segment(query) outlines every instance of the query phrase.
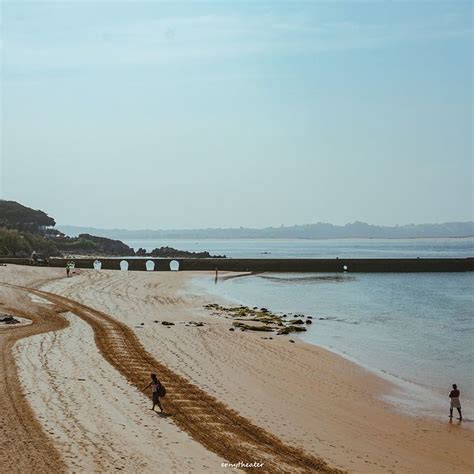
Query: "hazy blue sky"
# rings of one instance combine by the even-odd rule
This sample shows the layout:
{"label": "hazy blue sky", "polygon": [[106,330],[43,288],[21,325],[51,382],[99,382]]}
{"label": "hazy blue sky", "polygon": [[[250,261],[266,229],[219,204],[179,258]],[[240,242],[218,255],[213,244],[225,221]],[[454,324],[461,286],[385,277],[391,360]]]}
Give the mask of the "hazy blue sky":
{"label": "hazy blue sky", "polygon": [[341,224],[358,219],[379,225],[473,219],[472,120],[472,2],[271,2],[77,2],[29,2],[2,1],[2,98],[1,197],[48,211],[59,223],[107,227],[166,228],[221,226],[262,226],[323,221]]}

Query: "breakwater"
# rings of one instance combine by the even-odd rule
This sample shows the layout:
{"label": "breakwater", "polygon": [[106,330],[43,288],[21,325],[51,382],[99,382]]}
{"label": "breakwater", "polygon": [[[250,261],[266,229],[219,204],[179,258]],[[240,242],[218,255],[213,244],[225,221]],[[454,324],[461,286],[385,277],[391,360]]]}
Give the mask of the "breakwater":
{"label": "breakwater", "polygon": [[[428,272],[462,272],[474,270],[474,258],[446,258],[386,259],[382,258],[364,259],[250,259],[229,258],[225,259],[212,258],[200,259],[183,258],[178,259],[134,258],[79,258],[75,259],[53,258],[49,260],[48,267],[66,267],[68,262],[73,262],[76,268],[141,271],[168,271],[172,270],[189,271],[213,271],[217,269],[221,271],[252,272],[319,272],[384,273],[388,272],[397,273]],[[26,258],[0,258],[0,264],[11,264],[30,265],[30,260]]]}

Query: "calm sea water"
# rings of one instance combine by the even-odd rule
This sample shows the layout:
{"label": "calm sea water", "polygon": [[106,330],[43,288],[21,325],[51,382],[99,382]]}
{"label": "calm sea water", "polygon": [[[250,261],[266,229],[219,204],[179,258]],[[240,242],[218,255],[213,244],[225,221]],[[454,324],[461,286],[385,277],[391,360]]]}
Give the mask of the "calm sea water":
{"label": "calm sea water", "polygon": [[465,405],[474,403],[474,277],[471,273],[389,274],[348,274],[339,276],[319,274],[264,274],[220,281],[216,285],[211,277],[199,278],[196,284],[210,293],[239,303],[269,308],[276,312],[311,315],[313,322],[301,339],[328,348],[386,376],[410,393],[411,400],[402,394],[394,397],[398,403],[432,414],[446,408],[445,396],[452,383],[457,383],[461,388]]}
{"label": "calm sea water", "polygon": [[388,258],[445,257],[463,257],[474,256],[474,238],[463,238],[459,239],[407,239],[403,240],[381,239],[356,239],[322,240],[290,239],[285,240],[273,239],[229,239],[219,240],[215,239],[195,240],[182,239],[144,240],[123,240],[126,244],[137,250],[141,247],[148,251],[164,246],[168,246],[182,250],[195,251],[208,251],[213,255],[225,255],[230,258],[345,258],[377,258],[384,257]]}
{"label": "calm sea water", "polygon": [[[300,339],[330,349],[396,382],[401,392],[392,395],[393,401],[408,410],[427,414],[446,415],[446,395],[452,383],[457,383],[461,389],[465,412],[472,419],[474,410],[474,275],[469,273],[379,274],[295,274],[267,273],[219,281],[216,285],[211,277],[196,278],[196,284],[200,289],[242,304],[267,307],[276,312],[311,315],[314,322]],[[416,241],[347,241],[304,242],[297,248],[299,241],[271,242],[238,242],[243,247],[238,249],[236,241],[215,243],[220,250],[233,248],[233,256],[255,256],[261,248],[268,248],[274,256],[278,251],[280,256],[376,256],[473,256],[473,239],[432,239]],[[291,248],[286,254],[283,249],[287,246]]]}

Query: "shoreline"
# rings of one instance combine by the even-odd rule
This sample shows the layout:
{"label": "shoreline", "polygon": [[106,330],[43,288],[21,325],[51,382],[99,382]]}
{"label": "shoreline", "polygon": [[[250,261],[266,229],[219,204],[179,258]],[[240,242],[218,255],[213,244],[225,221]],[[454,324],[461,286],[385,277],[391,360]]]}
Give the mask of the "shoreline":
{"label": "shoreline", "polygon": [[[445,419],[444,415],[449,406],[449,399],[440,391],[436,391],[435,387],[427,384],[417,383],[403,376],[364,362],[355,356],[324,343],[311,341],[308,335],[314,328],[314,324],[308,328],[308,332],[295,333],[291,336],[296,338],[302,343],[317,347],[330,352],[359,367],[390,384],[396,394],[382,398],[402,414],[413,416],[422,415],[434,420],[441,421]],[[205,282],[204,275],[199,274],[192,278],[191,283],[197,290],[204,291],[212,298],[218,300],[220,304],[231,306],[240,305],[252,307],[256,302],[238,296],[220,293],[217,286],[213,286],[210,275]],[[470,421],[474,416],[471,408],[473,403],[472,399],[464,396],[463,410],[464,418]],[[251,273],[222,272],[222,277],[224,281],[228,279],[255,276]],[[268,307],[271,311],[275,310],[267,300]],[[468,425],[469,429],[474,429],[474,425]],[[275,314],[284,314],[282,310]],[[317,318],[313,322],[318,323]]]}
{"label": "shoreline", "polygon": [[[133,331],[144,347],[163,364],[260,427],[311,454],[320,457],[333,466],[353,472],[469,472],[474,466],[470,448],[474,439],[471,431],[457,425],[427,420],[423,417],[409,417],[398,414],[374,395],[387,393],[387,383],[347,360],[324,349],[302,342],[291,344],[286,340],[262,340],[261,335],[228,331],[229,321],[209,315],[202,307],[208,300],[188,289],[192,274],[149,272],[82,271],[72,278],[55,279],[41,286],[46,290],[70,298],[110,315]],[[34,273],[51,275],[52,269],[29,269]],[[222,467],[208,464],[210,472],[222,472]],[[31,404],[37,394],[31,393],[26,397]],[[175,323],[171,326],[162,326],[164,320]],[[174,435],[170,432],[166,442],[172,442]],[[203,322],[202,327],[187,322]],[[74,433],[70,433],[70,442],[74,442]],[[160,448],[169,453],[164,443]],[[21,274],[23,269],[11,267]],[[127,410],[135,410],[131,404]],[[151,472],[144,467],[142,472]]]}

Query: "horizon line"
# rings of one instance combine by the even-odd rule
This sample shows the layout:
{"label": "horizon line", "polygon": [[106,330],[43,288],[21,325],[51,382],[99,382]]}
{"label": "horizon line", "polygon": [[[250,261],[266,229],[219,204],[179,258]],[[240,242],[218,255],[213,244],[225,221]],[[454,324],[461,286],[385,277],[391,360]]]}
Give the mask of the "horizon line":
{"label": "horizon line", "polygon": [[374,227],[391,228],[395,228],[417,226],[444,225],[453,224],[474,224],[474,220],[458,221],[431,222],[402,224],[386,225],[372,224],[362,221],[356,221],[358,220],[344,224],[335,224],[320,221],[312,223],[296,224],[282,224],[278,226],[254,227],[246,227],[242,226],[234,227],[212,227],[190,228],[160,228],[162,229],[141,228],[135,229],[115,227],[100,227],[84,225],[66,224],[56,224],[55,227],[69,227],[89,229],[99,230],[114,231],[144,232],[175,231],[184,232],[182,231],[223,230],[258,230],[277,229],[312,226],[320,224],[325,225],[329,225],[335,227],[344,227],[356,224],[362,224]]}

